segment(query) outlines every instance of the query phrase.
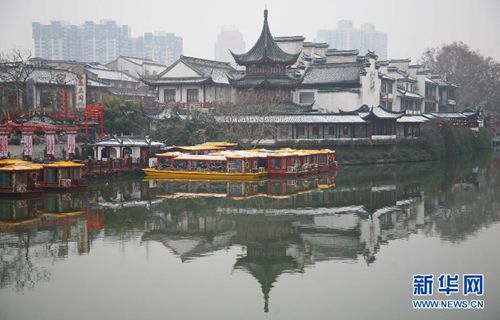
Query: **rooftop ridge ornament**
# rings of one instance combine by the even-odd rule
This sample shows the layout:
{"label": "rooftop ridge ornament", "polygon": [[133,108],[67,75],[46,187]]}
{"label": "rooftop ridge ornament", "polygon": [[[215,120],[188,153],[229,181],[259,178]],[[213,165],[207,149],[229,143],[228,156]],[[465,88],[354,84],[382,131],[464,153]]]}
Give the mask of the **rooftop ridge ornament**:
{"label": "rooftop ridge ornament", "polygon": [[264,63],[273,64],[278,64],[287,66],[292,65],[296,62],[300,54],[301,53],[291,54],[283,51],[275,41],[270,31],[268,23],[268,11],[266,7],[264,11],[264,21],[261,33],[258,39],[252,48],[248,52],[239,54],[230,51],[237,64],[246,66],[254,64]]}

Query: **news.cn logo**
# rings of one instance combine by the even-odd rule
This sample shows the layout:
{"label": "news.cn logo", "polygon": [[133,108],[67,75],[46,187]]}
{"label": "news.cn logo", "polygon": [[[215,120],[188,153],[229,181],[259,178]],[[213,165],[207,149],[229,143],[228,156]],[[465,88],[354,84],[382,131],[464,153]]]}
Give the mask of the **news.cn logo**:
{"label": "news.cn logo", "polygon": [[[414,297],[431,297],[435,293],[443,296],[448,297],[462,293],[463,297],[470,297],[474,296],[479,297],[483,296],[484,292],[484,274],[463,274],[461,278],[459,274],[442,274],[435,278],[433,274],[415,274],[413,277],[413,285],[412,292]],[[484,309],[484,300],[464,299],[417,299],[412,301],[413,309]]]}

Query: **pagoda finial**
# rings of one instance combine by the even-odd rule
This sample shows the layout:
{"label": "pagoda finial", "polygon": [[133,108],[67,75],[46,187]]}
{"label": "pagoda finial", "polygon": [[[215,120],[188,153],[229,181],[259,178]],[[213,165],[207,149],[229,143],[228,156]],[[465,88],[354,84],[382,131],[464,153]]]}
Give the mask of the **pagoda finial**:
{"label": "pagoda finial", "polygon": [[267,5],[265,5],[264,16],[265,21],[267,21],[268,15]]}

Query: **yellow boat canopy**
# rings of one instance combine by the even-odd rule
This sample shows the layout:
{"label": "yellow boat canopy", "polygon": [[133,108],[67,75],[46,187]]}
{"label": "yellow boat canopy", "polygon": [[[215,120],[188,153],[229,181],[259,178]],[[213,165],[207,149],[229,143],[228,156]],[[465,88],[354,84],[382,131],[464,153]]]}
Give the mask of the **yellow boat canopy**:
{"label": "yellow boat canopy", "polygon": [[26,163],[17,163],[19,164],[15,164],[3,167],[0,167],[0,171],[3,172],[8,172],[27,171],[34,171],[43,170],[43,166],[38,164]]}
{"label": "yellow boat canopy", "polygon": [[30,161],[26,161],[18,158],[8,158],[6,159],[1,159],[0,162],[0,166],[4,166],[16,164],[22,164],[22,163],[26,164],[31,163]]}
{"label": "yellow boat canopy", "polygon": [[86,165],[82,163],[78,163],[70,161],[59,161],[57,162],[56,162],[44,164],[43,165],[44,168],[65,168],[78,167],[82,167]]}

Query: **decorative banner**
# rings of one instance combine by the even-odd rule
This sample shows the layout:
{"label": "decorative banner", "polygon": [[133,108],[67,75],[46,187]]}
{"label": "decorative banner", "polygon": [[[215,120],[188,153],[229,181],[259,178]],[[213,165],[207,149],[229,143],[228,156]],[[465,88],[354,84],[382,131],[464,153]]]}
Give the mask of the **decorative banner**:
{"label": "decorative banner", "polygon": [[77,74],[76,75],[76,84],[75,88],[76,92],[76,100],[75,107],[76,105],[76,110],[84,110],[86,106],[86,77],[85,73],[79,73]]}
{"label": "decorative banner", "polygon": [[47,154],[49,157],[53,157],[55,153],[55,133],[51,132],[46,132],[46,144]]}
{"label": "decorative banner", "polygon": [[8,153],[8,135],[5,133],[0,133],[0,158],[2,158],[7,157]]}
{"label": "decorative banner", "polygon": [[24,146],[23,153],[25,157],[32,157],[33,151],[33,147],[32,132],[24,132],[23,131],[22,136],[24,142]]}
{"label": "decorative banner", "polygon": [[73,156],[75,153],[76,139],[76,133],[74,132],[68,132],[67,137],[67,146],[68,154],[72,154]]}

